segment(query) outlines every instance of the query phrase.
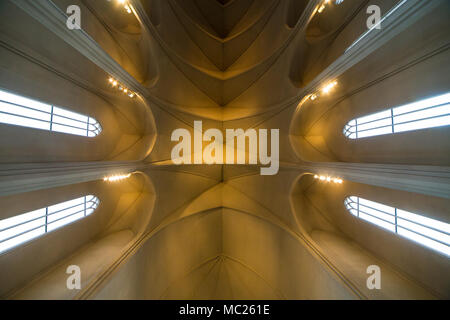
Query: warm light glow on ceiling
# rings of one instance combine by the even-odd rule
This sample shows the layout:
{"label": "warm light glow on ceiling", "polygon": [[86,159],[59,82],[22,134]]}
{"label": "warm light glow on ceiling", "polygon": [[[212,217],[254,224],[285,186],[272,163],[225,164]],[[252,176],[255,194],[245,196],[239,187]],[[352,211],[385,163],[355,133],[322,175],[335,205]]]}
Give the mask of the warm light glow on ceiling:
{"label": "warm light glow on ceiling", "polygon": [[124,86],[118,82],[118,81],[111,77],[110,77],[108,81],[110,81],[109,82],[113,88],[117,88],[117,89],[125,94],[130,98],[134,98],[136,94],[128,89]]}
{"label": "warm light glow on ceiling", "polygon": [[334,87],[336,87],[338,83],[335,79],[334,81],[330,82],[323,87],[320,91],[313,93],[308,97],[313,101],[320,97],[322,95],[324,95],[330,93]]}
{"label": "warm light glow on ceiling", "polygon": [[131,14],[132,12],[131,7],[127,0],[117,0],[117,1],[121,6],[122,4],[124,8],[127,12],[127,13]]}
{"label": "warm light glow on ceiling", "polygon": [[[322,13],[326,7],[326,5],[327,5],[332,1],[330,0],[324,0],[322,4],[318,7],[317,11],[318,13]],[[344,0],[336,0],[334,1],[336,5],[340,5]]]}
{"label": "warm light glow on ceiling", "polygon": [[131,176],[131,172],[130,174],[122,175],[115,175],[107,177],[106,177],[102,180],[109,182],[115,182],[123,180],[129,178]]}
{"label": "warm light glow on ceiling", "polygon": [[324,87],[322,89],[322,93],[326,94],[330,92],[337,84],[337,81],[334,81],[328,84]]}
{"label": "warm light glow on ceiling", "polygon": [[[130,5],[128,0],[116,0],[116,1],[119,5],[123,6],[123,7],[128,14],[131,14],[132,13],[132,9],[131,5]],[[109,2],[111,2],[111,0],[106,0]]]}
{"label": "warm light glow on ceiling", "polygon": [[337,184],[342,184],[343,182],[343,180],[339,178],[335,178],[328,176],[324,176],[314,175],[314,179],[319,179],[317,180],[323,181],[329,183],[329,182],[333,182]]}

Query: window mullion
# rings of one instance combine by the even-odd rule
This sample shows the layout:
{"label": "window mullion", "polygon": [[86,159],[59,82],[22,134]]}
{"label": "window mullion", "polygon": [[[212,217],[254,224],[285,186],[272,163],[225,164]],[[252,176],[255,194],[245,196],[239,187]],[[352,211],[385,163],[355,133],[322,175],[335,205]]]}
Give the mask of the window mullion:
{"label": "window mullion", "polygon": [[[421,223],[417,220],[422,216],[406,211],[402,211],[410,214],[417,215],[419,218],[409,220],[402,215],[399,218],[399,209],[395,207],[389,206],[368,200],[362,198],[362,201],[373,202],[373,207],[365,204],[365,202],[361,203],[361,198],[353,195],[346,198],[344,203],[348,211],[354,216],[353,207],[348,205],[348,201],[351,201],[356,204],[357,211],[356,216],[361,219],[393,232],[398,235],[419,243],[424,246],[450,256],[450,241],[448,237],[443,237],[440,235],[447,235],[446,231],[448,228],[444,225],[439,228],[435,227],[436,223],[441,222],[441,221],[428,218],[430,220],[429,225]],[[363,211],[364,215],[362,217],[359,210],[365,207],[382,212],[394,218],[394,222],[389,221],[379,216]],[[410,222],[412,226],[405,224],[399,225],[399,220],[405,220]],[[390,214],[388,211],[384,211],[383,206],[389,208]],[[429,232],[431,231],[435,231],[435,233]],[[417,226],[421,227],[418,230]]]}
{"label": "window mullion", "polygon": [[54,107],[52,104],[51,108],[51,112],[50,125],[50,131],[54,130],[53,129],[53,117],[54,111]]}
{"label": "window mullion", "polygon": [[48,207],[46,207],[45,223],[45,233],[47,233],[48,227]]}
{"label": "window mullion", "polygon": [[398,233],[398,221],[397,216],[398,218],[397,213],[397,208],[394,208],[395,214],[395,233]]}
{"label": "window mullion", "polygon": [[359,197],[357,197],[357,215],[359,218],[360,214],[360,208],[359,201],[360,203],[359,198]]}
{"label": "window mullion", "polygon": [[394,126],[394,119],[393,108],[391,108],[391,119],[392,129],[392,133],[395,133]]}
{"label": "window mullion", "polygon": [[[20,220],[8,220],[17,218],[14,217],[6,219],[0,219],[0,222],[6,221],[6,225],[10,225],[9,227],[0,229],[0,242],[0,253],[10,250],[19,245],[41,236],[58,228],[60,228],[87,216],[88,202],[87,195],[76,199],[71,200],[22,214]],[[90,195],[91,201],[97,204],[96,206],[89,208],[94,212],[98,205],[100,201],[97,197]],[[77,204],[67,207],[67,202]],[[13,243],[8,243],[11,239],[15,239]],[[26,228],[19,228],[23,225],[27,225]],[[52,221],[50,222],[50,216],[52,216]],[[27,234],[29,236],[22,237]],[[59,209],[63,206],[65,208]],[[71,208],[77,208],[76,210]]]}
{"label": "window mullion", "polygon": [[[60,108],[51,104],[44,103],[4,91],[0,89],[0,102],[1,106],[0,117],[0,124],[16,125],[31,128],[76,135],[80,136],[93,137],[97,136],[101,131],[101,126],[97,122],[95,118],[91,118],[94,129],[90,135],[91,116],[81,114]],[[3,98],[6,93],[9,98]],[[6,114],[6,117],[1,116]]]}
{"label": "window mullion", "polygon": [[[440,127],[445,126],[450,126],[450,91],[445,94],[426,99],[417,101],[407,105],[390,108],[384,110],[370,115],[352,119],[344,128],[343,132],[348,138],[355,139],[410,131]],[[350,129],[356,126],[356,132],[348,134]],[[361,126],[367,126],[368,128],[360,130]],[[389,116],[391,120],[388,125]],[[389,126],[392,129],[389,131]]]}

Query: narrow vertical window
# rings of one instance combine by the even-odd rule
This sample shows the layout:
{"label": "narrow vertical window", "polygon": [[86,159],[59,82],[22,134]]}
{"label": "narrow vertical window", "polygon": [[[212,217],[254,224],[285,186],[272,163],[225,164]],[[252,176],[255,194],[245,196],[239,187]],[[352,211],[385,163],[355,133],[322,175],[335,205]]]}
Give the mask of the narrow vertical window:
{"label": "narrow vertical window", "polygon": [[92,214],[99,205],[99,199],[93,195],[89,195],[40,209],[22,214],[9,218],[0,221],[0,253],[8,250],[14,247],[61,227]]}
{"label": "narrow vertical window", "polygon": [[0,90],[0,123],[15,125],[38,129],[89,137],[96,137],[102,130],[100,124],[94,118],[66,110],[65,109],[20,96],[15,94]]}
{"label": "narrow vertical window", "polygon": [[414,241],[420,244],[450,256],[450,224],[426,217],[410,212],[354,196],[345,199],[345,205],[347,209],[352,215],[385,229]]}
{"label": "narrow vertical window", "polygon": [[351,120],[345,127],[343,131],[344,135],[351,139],[357,139],[381,135],[398,133],[403,132],[450,125],[450,92],[446,94],[389,109],[377,113]]}

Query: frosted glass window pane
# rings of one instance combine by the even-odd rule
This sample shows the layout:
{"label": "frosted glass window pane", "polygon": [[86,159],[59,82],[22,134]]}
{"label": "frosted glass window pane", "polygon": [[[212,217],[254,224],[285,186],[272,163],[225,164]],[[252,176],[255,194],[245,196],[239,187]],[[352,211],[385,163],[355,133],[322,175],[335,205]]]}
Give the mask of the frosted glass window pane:
{"label": "frosted glass window pane", "polygon": [[0,90],[0,123],[25,127],[71,134],[88,137],[96,137],[102,130],[100,124],[93,118],[70,111],[43,103],[8,92]]}
{"label": "frosted glass window pane", "polygon": [[91,208],[96,209],[98,205],[96,202],[89,203],[89,201],[86,205],[87,208]]}
{"label": "frosted glass window pane", "polygon": [[44,122],[37,120],[35,120],[24,118],[20,116],[15,116],[2,113],[0,113],[0,123],[15,125],[28,127],[37,129],[50,130],[50,123],[48,122]]}
{"label": "frosted glass window pane", "polygon": [[373,217],[360,212],[359,215],[360,218],[372,223],[378,226],[386,229],[390,231],[395,232],[395,225],[393,225],[389,223]]}
{"label": "frosted glass window pane", "polygon": [[375,202],[371,201],[361,198],[359,198],[359,202],[362,206],[363,205],[374,208],[387,213],[394,215],[395,213],[395,208]]}
{"label": "frosted glass window pane", "polygon": [[386,110],[386,111],[379,112],[374,114],[359,118],[357,120],[358,127],[368,122],[385,118],[390,118],[391,116],[391,112],[390,110]]}
{"label": "frosted glass window pane", "polygon": [[415,223],[410,222],[402,219],[398,219],[398,226],[420,234],[445,243],[449,243],[450,245],[450,236],[438,231],[436,231],[427,227],[421,226]]}
{"label": "frosted glass window pane", "polygon": [[[375,136],[437,127],[446,126],[450,125],[450,93],[446,93],[432,98],[426,99],[402,106],[390,109],[374,114],[349,121],[343,132],[345,136],[351,139],[355,139]],[[358,124],[355,128],[356,132],[349,129],[354,122]],[[384,117],[388,119],[380,119]],[[394,125],[392,129],[392,122]]]}
{"label": "frosted glass window pane", "polygon": [[76,120],[73,120],[65,118],[58,116],[54,116],[53,119],[53,124],[56,125],[56,124],[61,125],[65,125],[70,127],[74,127],[86,131],[88,126],[87,125],[86,123],[83,123]]}
{"label": "frosted glass window pane", "polygon": [[358,208],[358,204],[356,203],[351,202],[351,203],[348,204],[350,208],[357,209]]}
{"label": "frosted glass window pane", "polygon": [[0,253],[22,243],[37,237],[45,233],[73,222],[93,213],[98,206],[99,202],[98,198],[92,195],[82,197],[64,202],[44,208],[15,216],[7,219],[0,220]]}
{"label": "frosted glass window pane", "polygon": [[406,211],[399,209],[397,209],[397,213],[398,217],[410,220],[411,221],[439,230],[446,233],[450,233],[450,224],[446,223],[433,219],[429,218],[416,214]]}
{"label": "frosted glass window pane", "polygon": [[45,234],[45,228],[43,227],[27,233],[11,239],[3,242],[0,242],[0,252],[3,252],[8,250],[23,243],[38,237],[44,234]]}
{"label": "frosted glass window pane", "polygon": [[83,211],[84,213],[84,204],[80,204],[80,205],[73,207],[65,209],[64,210],[53,214],[48,216],[48,223],[50,223],[57,220],[69,215],[77,213]]}
{"label": "frosted glass window pane", "polygon": [[99,130],[99,127],[93,124],[89,124],[88,129],[91,131],[95,131]]}
{"label": "frosted glass window pane", "polygon": [[394,116],[395,116],[409,112],[414,111],[420,110],[422,109],[440,105],[450,103],[450,93],[446,93],[448,94],[441,95],[431,98],[423,100],[402,106],[397,107],[393,108],[393,112]]}
{"label": "frosted glass window pane", "polygon": [[413,121],[423,119],[440,116],[444,116],[448,114],[450,114],[450,104],[446,105],[423,110],[415,111],[414,112],[401,115],[397,116],[394,117],[394,124],[401,124],[401,123]]}
{"label": "frosted glass window pane", "polygon": [[0,100],[3,101],[18,105],[25,106],[46,112],[51,112],[51,105],[39,102],[39,101],[34,100],[30,99],[11,93],[1,90],[0,91]]}
{"label": "frosted glass window pane", "polygon": [[87,136],[87,130],[85,129],[78,129],[70,127],[54,124],[53,123],[52,130],[53,131],[64,133],[72,134],[74,135]]}
{"label": "frosted glass window pane", "polygon": [[[366,221],[393,232],[401,235],[430,248],[446,254],[450,254],[449,248],[450,242],[450,224],[413,213],[375,202],[366,199],[350,196],[344,202],[347,209],[352,215],[357,216]],[[351,207],[355,202],[359,203],[359,207]],[[380,220],[383,219],[388,221]]]}
{"label": "frosted glass window pane", "polygon": [[370,129],[383,127],[392,126],[392,119],[390,116],[389,118],[375,121],[363,124],[358,126],[357,130],[360,131],[364,131]]}
{"label": "frosted glass window pane", "polygon": [[349,127],[344,130],[348,132],[351,133],[356,133],[357,129],[356,126],[354,127]]}
{"label": "frosted glass window pane", "polygon": [[450,256],[450,247],[441,243],[432,240],[413,232],[411,232],[400,227],[398,229],[398,234],[401,235],[418,243],[445,254]]}
{"label": "frosted glass window pane", "polygon": [[57,107],[54,107],[54,114],[57,115],[66,117],[81,121],[85,123],[89,122],[88,121],[88,117],[84,115],[83,115],[73,112]]}
{"label": "frosted glass window pane", "polygon": [[53,213],[64,209],[84,203],[84,197],[81,197],[76,199],[67,201],[59,204],[48,207],[48,209],[49,213]]}
{"label": "frosted glass window pane", "polygon": [[63,219],[52,223],[48,224],[48,229],[47,227],[48,232],[52,231],[63,226],[73,222],[80,219],[84,217],[84,212],[83,212],[76,214]]}
{"label": "frosted glass window pane", "polygon": [[381,212],[375,209],[363,206],[360,205],[360,212],[362,212],[368,214],[394,224],[395,222],[395,217],[391,215]]}
{"label": "frosted glass window pane", "polygon": [[36,119],[37,120],[50,121],[51,115],[50,113],[35,110],[23,107],[17,106],[12,106],[11,104],[3,103],[5,102],[0,102],[0,112],[2,112],[17,115],[19,116],[23,116]]}
{"label": "frosted glass window pane", "polygon": [[42,209],[41,209],[22,214],[9,218],[2,220],[0,220],[0,231],[3,231],[2,230],[34,219],[45,216],[46,212],[45,208],[44,208]]}
{"label": "frosted glass window pane", "polygon": [[390,127],[386,127],[384,128],[374,129],[366,131],[360,132],[358,132],[358,138],[362,138],[367,137],[380,135],[393,133],[392,132],[392,128]]}
{"label": "frosted glass window pane", "polygon": [[430,119],[418,121],[410,123],[402,124],[398,124],[394,126],[394,130],[396,133],[399,132],[410,131],[429,128],[438,127],[443,126],[450,125],[450,115],[443,117]]}
{"label": "frosted glass window pane", "polygon": [[40,218],[31,221],[11,228],[3,231],[0,234],[0,241],[10,238],[25,232],[30,231],[39,227],[45,226],[45,216],[44,218]]}

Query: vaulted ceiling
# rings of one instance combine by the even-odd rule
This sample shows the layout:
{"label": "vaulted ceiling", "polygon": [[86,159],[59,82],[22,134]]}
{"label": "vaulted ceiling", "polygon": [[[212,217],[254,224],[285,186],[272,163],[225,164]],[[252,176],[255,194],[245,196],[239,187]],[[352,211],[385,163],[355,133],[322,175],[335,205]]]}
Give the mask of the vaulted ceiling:
{"label": "vaulted ceiling", "polygon": [[[331,0],[320,13],[321,0],[130,0],[131,15],[117,1],[93,0],[0,1],[0,87],[93,116],[101,123],[104,130],[98,137],[80,142],[77,138],[13,126],[0,127],[0,220],[90,192],[102,200],[96,214],[0,256],[0,296],[21,299],[49,298],[176,299],[324,299],[449,298],[450,292],[449,258],[351,216],[342,201],[352,194],[449,222],[450,174],[450,129],[445,127],[351,142],[341,132],[351,119],[448,91],[450,83],[450,42],[449,1],[409,0],[384,21],[383,28],[354,43],[366,30],[367,6],[376,4],[385,14],[399,2],[394,0],[346,0],[339,4]],[[171,160],[172,132],[179,127],[193,133],[194,121],[203,120],[203,128],[280,129],[279,174],[272,176],[260,176],[260,165],[175,165]],[[81,291],[67,291],[65,267],[78,264],[85,274]],[[369,290],[366,285],[368,265],[381,265],[384,279],[382,290]],[[72,4],[81,7],[81,30],[68,30],[66,8]],[[109,185],[102,180],[106,175],[133,172],[132,179]],[[131,99],[111,87],[107,80],[111,77],[138,96]],[[319,174],[342,178],[344,184],[322,184],[313,177]],[[313,101],[310,97],[332,81],[338,81],[335,89]]]}

